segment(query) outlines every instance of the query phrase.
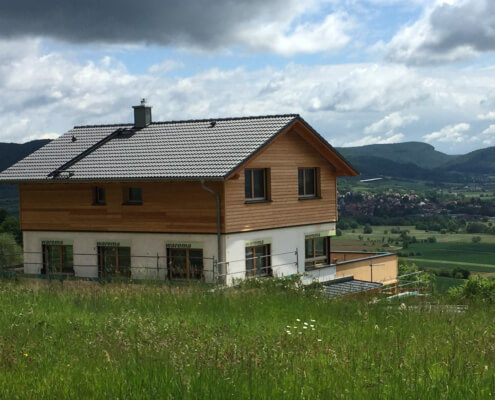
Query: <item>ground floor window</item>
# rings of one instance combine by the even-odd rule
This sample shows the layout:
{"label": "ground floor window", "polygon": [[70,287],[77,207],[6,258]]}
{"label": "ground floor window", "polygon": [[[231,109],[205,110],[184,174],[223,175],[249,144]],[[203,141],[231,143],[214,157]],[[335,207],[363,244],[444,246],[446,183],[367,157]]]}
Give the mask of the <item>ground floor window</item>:
{"label": "ground floor window", "polygon": [[130,247],[97,246],[97,249],[99,277],[114,277],[131,278],[131,262]]}
{"label": "ground floor window", "polygon": [[203,271],[203,249],[179,248],[167,248],[168,270],[168,276],[170,280],[202,280],[204,276]]}
{"label": "ground floor window", "polygon": [[263,245],[246,247],[245,253],[246,259],[246,277],[259,276],[272,276],[270,244],[265,244]]}
{"label": "ground floor window", "polygon": [[329,237],[316,237],[314,238],[307,238],[305,241],[305,267],[319,267],[328,264]]}
{"label": "ground floor window", "polygon": [[64,274],[74,274],[73,261],[73,245],[49,245],[45,244],[42,247],[43,262],[42,273],[45,274],[59,273]]}

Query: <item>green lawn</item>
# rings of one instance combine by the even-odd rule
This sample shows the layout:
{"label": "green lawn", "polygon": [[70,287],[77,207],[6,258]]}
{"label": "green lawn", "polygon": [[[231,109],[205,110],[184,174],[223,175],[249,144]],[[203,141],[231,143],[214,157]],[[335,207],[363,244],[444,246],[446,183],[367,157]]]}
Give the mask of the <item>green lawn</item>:
{"label": "green lawn", "polygon": [[418,302],[422,299],[404,299],[397,303],[381,302],[372,305],[368,299],[331,300],[315,293],[279,288],[274,279],[264,288],[238,288],[213,291],[199,286],[173,288],[169,286],[102,284],[86,282],[37,282],[31,283],[0,281],[0,398],[16,399],[341,399],[486,399],[495,395],[495,308],[491,304],[480,307],[471,304],[467,313],[453,313],[403,308],[399,303]]}

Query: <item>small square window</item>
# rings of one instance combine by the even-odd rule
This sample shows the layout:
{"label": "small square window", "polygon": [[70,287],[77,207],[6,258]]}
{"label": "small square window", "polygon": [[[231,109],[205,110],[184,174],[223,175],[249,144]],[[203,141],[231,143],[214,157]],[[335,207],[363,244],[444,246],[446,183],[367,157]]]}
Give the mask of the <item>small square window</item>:
{"label": "small square window", "polygon": [[106,193],[105,188],[101,187],[95,187],[94,189],[93,204],[96,205],[106,205]]}
{"label": "small square window", "polygon": [[142,204],[142,192],[141,188],[135,187],[130,187],[126,189],[125,194],[124,204]]}

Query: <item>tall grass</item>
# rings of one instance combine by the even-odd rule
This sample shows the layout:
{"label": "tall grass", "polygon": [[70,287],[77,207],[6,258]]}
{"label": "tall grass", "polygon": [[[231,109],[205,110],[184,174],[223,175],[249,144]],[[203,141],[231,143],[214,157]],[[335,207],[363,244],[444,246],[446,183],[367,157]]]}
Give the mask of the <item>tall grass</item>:
{"label": "tall grass", "polygon": [[196,286],[175,288],[149,285],[87,285],[31,284],[0,281],[0,397],[8,399],[26,398],[213,399],[370,399],[378,398],[425,399],[489,398],[495,394],[495,308],[471,306],[467,313],[443,313],[412,310],[390,303],[369,304],[369,299],[330,300],[315,293],[279,288],[273,285],[216,291]]}

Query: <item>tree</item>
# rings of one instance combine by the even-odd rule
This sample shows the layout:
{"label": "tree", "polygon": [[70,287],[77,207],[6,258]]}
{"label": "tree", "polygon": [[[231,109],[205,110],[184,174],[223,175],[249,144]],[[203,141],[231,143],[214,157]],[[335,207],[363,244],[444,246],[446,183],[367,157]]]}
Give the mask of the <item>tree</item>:
{"label": "tree", "polygon": [[472,236],[472,241],[473,243],[477,243],[481,242],[481,237],[479,236],[474,236],[473,238]]}
{"label": "tree", "polygon": [[366,224],[363,229],[363,233],[366,234],[371,234],[373,231],[370,225],[368,224]]}
{"label": "tree", "polygon": [[458,279],[468,279],[470,275],[470,271],[464,268],[458,266],[452,270],[452,277]]}
{"label": "tree", "polygon": [[482,223],[476,222],[472,222],[467,225],[466,230],[467,233],[484,233],[486,230],[486,226]]}
{"label": "tree", "polygon": [[0,270],[4,269],[2,268],[13,266],[22,263],[22,250],[20,246],[16,242],[14,238],[11,234],[7,233],[0,233]]}
{"label": "tree", "polygon": [[12,235],[18,244],[22,244],[22,235],[18,219],[10,215],[8,215],[0,225],[0,232],[2,232],[7,233]]}

